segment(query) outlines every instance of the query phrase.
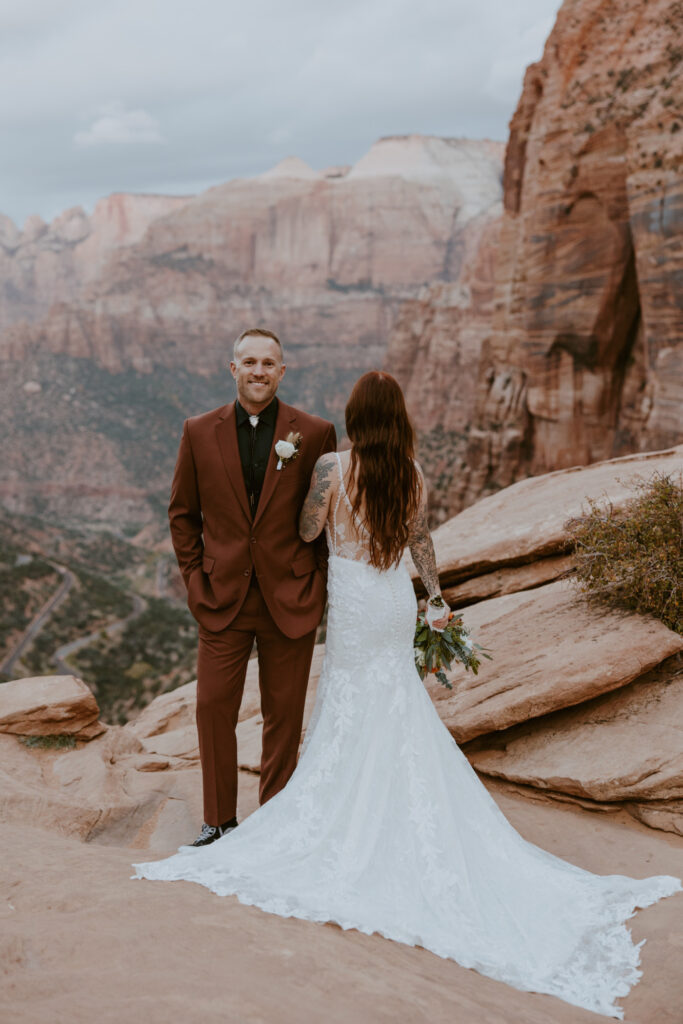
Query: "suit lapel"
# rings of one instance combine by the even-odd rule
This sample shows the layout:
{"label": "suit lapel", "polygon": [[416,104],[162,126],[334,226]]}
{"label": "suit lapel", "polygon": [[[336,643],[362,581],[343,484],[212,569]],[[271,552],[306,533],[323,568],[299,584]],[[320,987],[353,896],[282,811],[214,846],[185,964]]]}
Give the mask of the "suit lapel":
{"label": "suit lapel", "polygon": [[274,447],[278,440],[284,440],[287,434],[295,429],[296,417],[295,410],[279,400],[273,443],[269,457],[261,493],[254,520],[254,525],[258,522],[271,498],[281,474],[284,470],[277,471],[278,458]]}
{"label": "suit lapel", "polygon": [[228,479],[247,519],[251,522],[251,517],[241,461],[238,448],[235,408],[235,403],[225,406],[220,415],[220,419],[215,429],[217,441]]}

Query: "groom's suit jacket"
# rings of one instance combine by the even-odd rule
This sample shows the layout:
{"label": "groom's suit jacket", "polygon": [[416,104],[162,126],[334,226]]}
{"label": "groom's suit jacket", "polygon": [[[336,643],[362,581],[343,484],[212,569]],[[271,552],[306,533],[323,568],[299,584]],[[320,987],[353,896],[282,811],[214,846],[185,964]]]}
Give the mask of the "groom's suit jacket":
{"label": "groom's suit jacket", "polygon": [[[334,425],[279,401],[274,437],[260,499],[252,522],[238,446],[234,402],[185,421],[171,491],[169,518],[172,541],[188,594],[188,606],[199,624],[213,633],[227,628],[242,607],[254,571],[268,609],[280,631],[294,640],[318,627],[326,600],[326,543],[323,535],[311,544],[300,540],[297,523],[316,460],[320,455],[337,449]],[[278,470],[274,445],[293,431],[303,436],[298,456]]]}

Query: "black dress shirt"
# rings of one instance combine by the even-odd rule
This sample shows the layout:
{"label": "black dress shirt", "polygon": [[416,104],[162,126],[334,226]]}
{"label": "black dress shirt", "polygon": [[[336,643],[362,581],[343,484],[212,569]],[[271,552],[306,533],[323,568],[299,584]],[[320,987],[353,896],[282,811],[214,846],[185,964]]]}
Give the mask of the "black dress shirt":
{"label": "black dress shirt", "polygon": [[271,402],[259,415],[259,420],[255,428],[251,426],[248,413],[236,399],[235,406],[239,451],[252,518],[254,517],[259,501],[269,457],[271,456],[278,408],[278,400],[275,396]]}

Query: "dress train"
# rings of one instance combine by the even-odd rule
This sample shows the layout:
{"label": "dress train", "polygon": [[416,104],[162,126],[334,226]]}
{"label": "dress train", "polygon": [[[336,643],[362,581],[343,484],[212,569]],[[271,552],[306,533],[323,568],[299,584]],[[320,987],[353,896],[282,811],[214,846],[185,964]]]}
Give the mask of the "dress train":
{"label": "dress train", "polygon": [[205,848],[182,847],[167,859],[134,865],[137,878],[192,881],[271,913],[336,924],[423,948],[520,989],[552,994],[580,1007],[621,1018],[624,1012],[615,1004],[640,977],[638,948],[624,922],[636,911],[682,889],[680,880],[667,875],[636,879],[618,875],[598,876],[573,865],[524,840],[508,822],[441,721],[415,668],[412,645],[417,603],[405,563],[384,572],[371,566],[338,518],[339,501],[329,528],[329,612],[326,651],[314,709],[297,768],[286,787],[230,833]]}

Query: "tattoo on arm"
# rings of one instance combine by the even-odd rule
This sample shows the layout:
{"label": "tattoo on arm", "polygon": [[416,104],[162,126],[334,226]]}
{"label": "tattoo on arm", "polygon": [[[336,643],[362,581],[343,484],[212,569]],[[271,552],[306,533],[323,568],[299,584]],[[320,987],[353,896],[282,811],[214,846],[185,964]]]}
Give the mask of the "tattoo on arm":
{"label": "tattoo on arm", "polygon": [[409,541],[409,546],[413,560],[429,596],[440,594],[440,588],[434,548],[427,522],[427,509],[426,502],[423,502],[413,523]]}
{"label": "tattoo on arm", "polygon": [[316,461],[309,490],[303,505],[299,520],[299,533],[303,541],[311,542],[322,532],[327,516],[331,491],[331,481],[332,461],[329,456],[323,455]]}

